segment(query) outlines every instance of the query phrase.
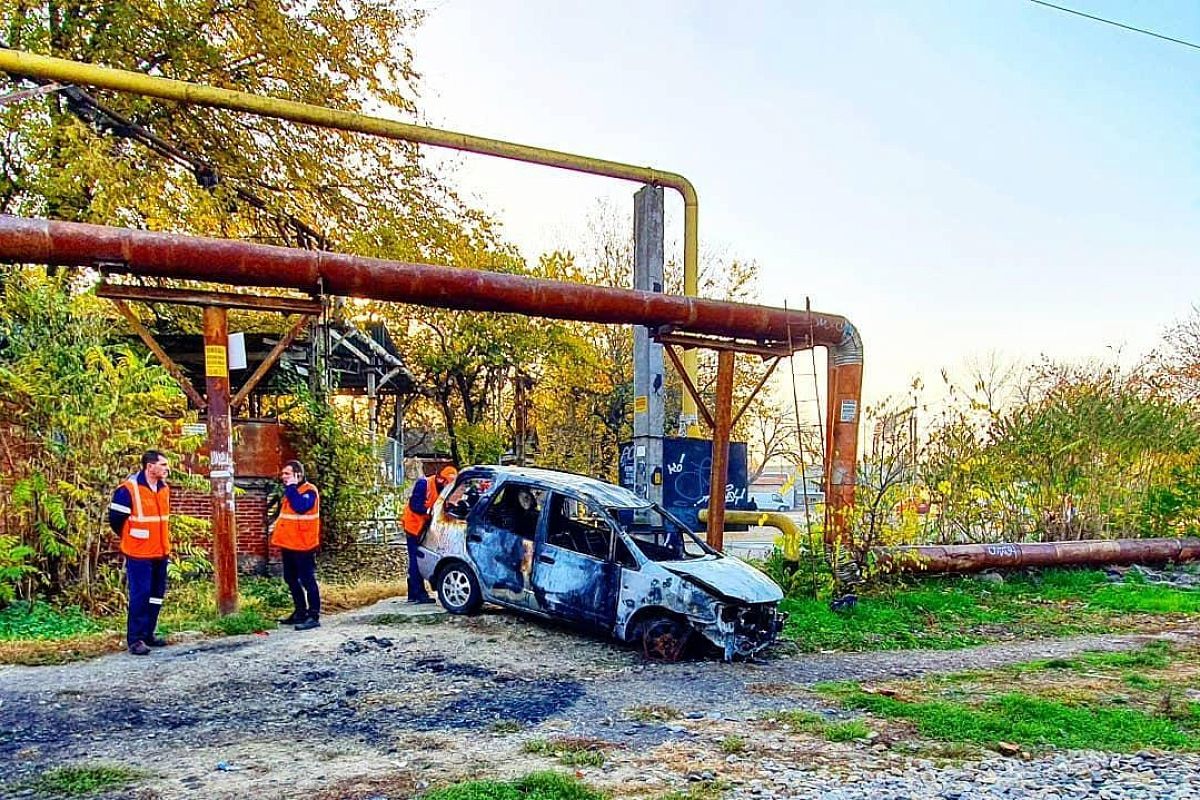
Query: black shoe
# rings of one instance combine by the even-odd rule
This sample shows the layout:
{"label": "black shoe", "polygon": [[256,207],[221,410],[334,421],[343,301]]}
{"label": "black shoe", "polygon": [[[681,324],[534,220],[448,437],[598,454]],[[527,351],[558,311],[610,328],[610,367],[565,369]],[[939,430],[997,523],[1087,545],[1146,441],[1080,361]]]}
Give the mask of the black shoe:
{"label": "black shoe", "polygon": [[318,619],[314,618],[310,618],[295,625],[294,630],[301,631],[314,629],[320,627],[320,623]]}
{"label": "black shoe", "polygon": [[307,614],[303,614],[296,612],[294,612],[286,617],[277,620],[278,624],[283,625],[295,625],[307,620]]}
{"label": "black shoe", "polygon": [[129,645],[128,650],[131,655],[140,656],[150,655],[151,650],[143,641],[139,640]]}
{"label": "black shoe", "polygon": [[144,641],[150,647],[160,648],[168,645],[167,639],[160,637],[152,637]]}
{"label": "black shoe", "polygon": [[409,598],[405,601],[410,604],[427,604],[435,602],[433,598],[427,595],[423,597]]}

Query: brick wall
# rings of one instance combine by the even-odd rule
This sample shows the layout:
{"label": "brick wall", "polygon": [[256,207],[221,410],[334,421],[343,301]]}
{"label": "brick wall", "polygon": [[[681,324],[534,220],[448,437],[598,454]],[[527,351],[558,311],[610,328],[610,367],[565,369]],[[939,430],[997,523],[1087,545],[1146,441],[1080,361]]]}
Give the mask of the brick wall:
{"label": "brick wall", "polygon": [[[267,519],[267,501],[270,485],[267,481],[248,480],[235,480],[236,491],[235,496],[238,564],[242,572],[262,571],[270,561],[279,562],[279,549],[268,547],[266,531]],[[172,513],[208,519],[210,514],[210,496],[206,493],[177,490],[172,495]],[[210,542],[197,543],[210,546]]]}

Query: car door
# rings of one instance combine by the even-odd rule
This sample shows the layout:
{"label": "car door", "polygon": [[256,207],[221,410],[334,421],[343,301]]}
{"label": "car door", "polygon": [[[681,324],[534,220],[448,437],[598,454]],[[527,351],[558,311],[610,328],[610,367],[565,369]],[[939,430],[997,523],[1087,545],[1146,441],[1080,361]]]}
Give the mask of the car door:
{"label": "car door", "polygon": [[566,620],[611,629],[615,619],[619,586],[620,567],[612,560],[615,532],[611,520],[602,508],[581,499],[552,491],[536,550],[537,557],[533,566],[533,589],[539,608],[549,615]]}
{"label": "car door", "polygon": [[537,610],[531,578],[534,551],[547,492],[543,489],[518,481],[506,481],[489,497],[487,506],[473,514],[466,534],[466,548],[480,578],[483,595],[489,601]]}

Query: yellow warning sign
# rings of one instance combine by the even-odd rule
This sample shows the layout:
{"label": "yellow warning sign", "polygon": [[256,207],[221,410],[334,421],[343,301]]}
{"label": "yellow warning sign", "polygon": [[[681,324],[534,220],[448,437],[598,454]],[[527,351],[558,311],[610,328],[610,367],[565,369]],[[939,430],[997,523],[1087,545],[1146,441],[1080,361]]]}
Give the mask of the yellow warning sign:
{"label": "yellow warning sign", "polygon": [[213,377],[228,377],[227,355],[227,351],[226,347],[219,345],[205,345],[205,368],[206,376]]}
{"label": "yellow warning sign", "polygon": [[635,397],[634,404],[634,409],[635,413],[647,413],[648,409],[648,397],[643,395]]}

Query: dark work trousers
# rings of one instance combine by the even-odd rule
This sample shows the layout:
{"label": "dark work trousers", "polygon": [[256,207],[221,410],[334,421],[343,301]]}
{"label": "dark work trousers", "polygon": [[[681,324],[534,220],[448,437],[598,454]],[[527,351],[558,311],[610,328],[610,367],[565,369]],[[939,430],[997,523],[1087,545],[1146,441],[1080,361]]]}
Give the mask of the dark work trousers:
{"label": "dark work trousers", "polygon": [[127,644],[131,645],[138,641],[148,642],[153,639],[167,586],[167,575],[168,557],[147,559],[126,557],[126,567],[129,601],[127,625]]}
{"label": "dark work trousers", "polygon": [[315,551],[300,551],[281,549],[283,572],[283,577],[290,591],[293,601],[295,619],[302,620],[306,618],[320,619],[320,596],[316,577]]}
{"label": "dark work trousers", "polygon": [[429,600],[430,596],[426,589],[425,584],[418,567],[418,558],[417,554],[420,537],[405,534],[408,558],[408,601]]}

